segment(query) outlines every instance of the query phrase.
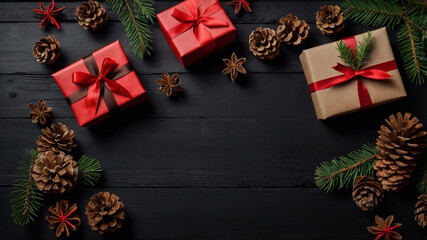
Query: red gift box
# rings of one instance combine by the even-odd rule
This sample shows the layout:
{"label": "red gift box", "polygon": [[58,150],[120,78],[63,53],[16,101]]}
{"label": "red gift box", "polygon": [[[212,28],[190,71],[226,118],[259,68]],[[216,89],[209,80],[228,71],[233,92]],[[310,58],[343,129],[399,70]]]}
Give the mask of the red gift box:
{"label": "red gift box", "polygon": [[52,75],[59,86],[72,109],[80,126],[84,126],[89,127],[109,117],[114,113],[120,110],[123,110],[141,101],[145,98],[146,92],[141,84],[137,75],[133,69],[119,41],[116,41],[103,48],[98,50],[67,67],[53,74]]}
{"label": "red gift box", "polygon": [[217,0],[186,0],[175,6],[158,14],[157,18],[163,33],[179,60],[185,68],[192,65],[201,59],[226,46],[234,42],[236,38],[236,29]]}

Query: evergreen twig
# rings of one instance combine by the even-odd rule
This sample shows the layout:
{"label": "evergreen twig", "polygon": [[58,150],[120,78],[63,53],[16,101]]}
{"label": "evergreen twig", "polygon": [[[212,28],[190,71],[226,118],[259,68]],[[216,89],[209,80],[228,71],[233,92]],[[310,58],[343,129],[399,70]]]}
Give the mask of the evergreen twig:
{"label": "evergreen twig", "polygon": [[419,181],[417,185],[416,186],[417,190],[422,194],[427,194],[427,163],[424,163],[424,172],[423,172]]}
{"label": "evergreen twig", "polygon": [[336,158],[329,162],[323,162],[315,171],[315,182],[318,187],[328,192],[352,186],[357,176],[362,175],[367,175],[371,176],[374,174],[373,165],[375,161],[375,155],[377,152],[375,144],[364,144],[361,149],[350,153],[349,155]]}
{"label": "evergreen twig", "polygon": [[407,76],[415,83],[421,85],[426,81],[427,77],[427,27],[426,8],[414,1],[384,0],[378,0],[374,1],[368,0],[344,0],[342,5],[345,9],[344,14],[346,18],[358,23],[380,27],[383,26],[392,29],[399,25],[401,26],[398,36],[398,44],[405,68]]}
{"label": "evergreen twig", "polygon": [[369,54],[373,48],[374,38],[370,32],[368,32],[367,36],[365,35],[361,41],[357,43],[355,49],[356,51],[354,52],[353,48],[349,47],[343,40],[338,41],[337,44],[337,50],[338,50],[340,54],[339,56],[344,62],[346,64],[355,70],[360,70],[369,56]]}
{"label": "evergreen twig", "polygon": [[11,213],[14,223],[18,225],[22,226],[34,221],[42,204],[43,196],[41,192],[36,187],[31,175],[31,170],[35,160],[37,159],[38,153],[33,149],[31,148],[26,150],[25,154],[23,156],[23,160],[19,162],[19,166],[17,169],[16,179],[12,185],[15,189],[11,193],[12,198],[11,201],[11,206],[12,210]]}
{"label": "evergreen twig", "polygon": [[126,33],[130,40],[130,43],[133,48],[133,50],[138,57],[142,59],[146,55],[150,56],[153,49],[151,45],[152,43],[152,32],[149,25],[153,23],[156,16],[152,0],[106,0],[106,3],[112,6],[113,11],[116,12],[120,20],[124,26]]}
{"label": "evergreen twig", "polygon": [[83,186],[95,186],[95,185],[99,180],[101,176],[102,172],[102,170],[100,162],[96,159],[92,157],[85,155],[83,155],[79,160],[77,163],[79,170],[79,179],[78,177],[79,183]]}

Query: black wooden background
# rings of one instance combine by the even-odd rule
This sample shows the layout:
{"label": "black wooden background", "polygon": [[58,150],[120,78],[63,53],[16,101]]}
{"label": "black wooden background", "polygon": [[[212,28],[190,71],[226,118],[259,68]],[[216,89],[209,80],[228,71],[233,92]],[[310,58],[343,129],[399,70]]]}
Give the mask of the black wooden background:
{"label": "black wooden background", "polygon": [[[53,122],[61,122],[74,129],[79,153],[90,154],[101,161],[104,172],[100,187],[76,189],[64,198],[78,203],[82,224],[72,235],[72,239],[102,239],[87,224],[84,208],[90,197],[98,191],[109,191],[118,195],[126,206],[126,224],[119,234],[109,238],[122,239],[311,239],[374,239],[365,227],[374,224],[374,216],[378,214],[384,217],[394,213],[397,221],[403,223],[401,231],[404,239],[417,240],[426,239],[426,231],[418,227],[414,220],[413,210],[417,195],[412,185],[398,194],[387,194],[385,200],[378,209],[370,213],[362,212],[352,201],[349,190],[328,194],[316,188],[313,181],[314,170],[321,162],[349,152],[368,142],[374,142],[384,118],[399,111],[410,111],[427,123],[426,86],[416,86],[405,79],[408,97],[396,102],[348,116],[326,121],[317,121],[298,56],[302,50],[371,29],[363,26],[348,23],[343,31],[334,37],[321,35],[314,23],[315,13],[322,4],[339,4],[339,1],[291,1],[250,1],[254,13],[235,16],[233,8],[221,2],[237,29],[238,38],[236,43],[188,69],[182,67],[164,38],[157,23],[153,25],[155,55],[140,60],[133,54],[121,23],[108,6],[109,22],[100,32],[85,31],[74,20],[74,11],[79,2],[57,2],[58,7],[67,6],[60,19],[61,31],[51,26],[41,30],[32,9],[38,6],[36,2],[3,2],[0,6],[0,193],[1,239],[56,239],[44,218],[48,208],[56,199],[48,198],[37,222],[24,228],[13,225],[10,215],[9,194],[17,162],[27,147],[34,147],[41,128],[28,119],[28,103],[43,98],[54,110]],[[118,116],[89,129],[79,127],[61,92],[50,74],[117,39],[121,42],[148,93],[147,101]],[[248,50],[248,35],[258,26],[276,28],[278,20],[289,12],[310,23],[311,28],[309,40],[301,47],[281,46],[281,57],[271,63],[258,60]],[[61,42],[61,58],[57,64],[46,66],[35,61],[32,55],[32,47],[39,37],[52,34]],[[224,68],[221,58],[229,58],[233,50],[240,57],[246,57],[248,75],[234,84],[219,72]],[[158,89],[157,80],[163,72],[179,73],[185,90],[182,96],[174,100],[166,98]],[[156,11],[161,12],[180,1],[156,1]],[[395,33],[390,32],[391,41],[401,70],[403,69],[397,50]]]}

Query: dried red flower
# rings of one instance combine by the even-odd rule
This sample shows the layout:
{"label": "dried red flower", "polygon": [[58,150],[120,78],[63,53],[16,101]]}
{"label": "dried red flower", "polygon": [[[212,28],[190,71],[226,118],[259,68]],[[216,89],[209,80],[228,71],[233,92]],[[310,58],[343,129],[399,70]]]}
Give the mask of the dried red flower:
{"label": "dried red flower", "polygon": [[229,5],[235,6],[235,14],[237,15],[240,11],[242,7],[248,12],[252,12],[249,2],[245,0],[234,0],[226,3]]}
{"label": "dried red flower", "polygon": [[40,9],[33,9],[33,10],[42,20],[40,24],[40,28],[41,28],[47,25],[48,21],[49,22],[54,25],[59,29],[60,29],[60,27],[58,23],[55,19],[54,17],[59,15],[65,8],[66,7],[58,8],[60,9],[55,9],[55,4],[54,0],[52,0],[52,1],[51,5],[47,8],[40,2],[37,3],[40,5]]}

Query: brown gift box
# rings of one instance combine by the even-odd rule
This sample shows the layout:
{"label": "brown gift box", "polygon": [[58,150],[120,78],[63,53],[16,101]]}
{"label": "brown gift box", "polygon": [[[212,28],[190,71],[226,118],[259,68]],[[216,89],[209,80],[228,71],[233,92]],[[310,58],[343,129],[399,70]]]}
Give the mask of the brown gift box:
{"label": "brown gift box", "polygon": [[[325,89],[316,91],[311,94],[316,113],[318,119],[326,119],[352,113],[361,110],[359,100],[357,82],[355,78],[348,81]],[[304,50],[300,56],[300,58],[306,79],[308,84],[340,75],[341,73],[332,68],[338,63],[344,64],[339,55],[336,42],[327,44]],[[379,81],[360,77],[369,92],[372,103],[371,107],[387,103],[402,98],[406,96],[406,92],[398,69],[396,69],[386,72],[393,76],[386,80]],[[385,27],[370,32],[374,38],[374,45],[367,62],[362,69],[368,67],[389,61],[395,59],[392,50]],[[355,35],[356,42],[360,42],[366,33]]]}

